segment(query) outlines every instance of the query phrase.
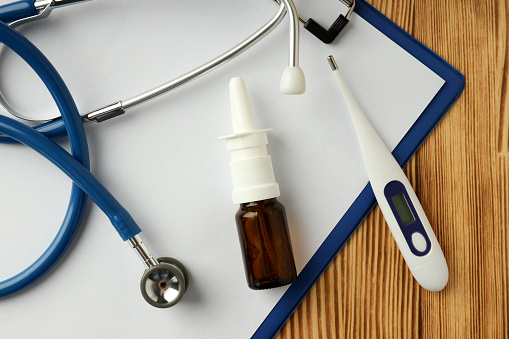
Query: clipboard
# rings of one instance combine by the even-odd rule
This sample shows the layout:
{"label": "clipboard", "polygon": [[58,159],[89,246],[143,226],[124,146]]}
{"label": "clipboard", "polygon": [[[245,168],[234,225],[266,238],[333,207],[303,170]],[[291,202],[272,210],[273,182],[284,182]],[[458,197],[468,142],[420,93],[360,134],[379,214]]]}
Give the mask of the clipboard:
{"label": "clipboard", "polygon": [[[445,83],[392,153],[402,167],[406,164],[438,123],[460,96],[465,86],[465,80],[464,76],[436,54],[406,32],[364,0],[356,0],[354,12],[360,16],[430,69],[444,79]],[[323,243],[308,262],[295,281],[272,310],[254,334],[252,338],[265,338],[274,337],[347,241],[375,205],[376,200],[369,182]]]}
{"label": "clipboard", "polygon": [[[367,180],[352,180],[363,168],[348,114],[338,106],[340,96],[326,60],[327,55],[355,57],[367,49],[392,47],[440,82],[428,93],[400,84],[401,90],[386,100],[416,101],[425,96],[412,110],[412,116],[389,138],[383,138],[409,113],[408,107],[396,107],[381,121],[363,106],[370,120],[388,146],[393,150],[401,164],[405,163],[459,95],[464,81],[460,74],[362,0],[358,0],[355,14],[332,46],[324,44],[307,32],[301,31],[301,64],[308,81],[308,90],[303,96],[284,96],[278,90],[281,73],[286,65],[288,28],[284,23],[249,51],[200,79],[114,120],[86,127],[92,156],[93,173],[110,189],[143,227],[144,239],[154,254],[178,258],[190,272],[190,288],[178,306],[162,312],[145,303],[138,290],[142,266],[132,250],[119,240],[109,221],[96,206],[90,206],[86,224],[68,258],[34,288],[0,302],[0,317],[6,322],[0,331],[4,337],[20,337],[19,326],[42,337],[147,336],[168,333],[175,337],[268,337],[273,337],[375,203]],[[228,0],[200,3],[159,1],[157,6],[139,6],[135,0],[110,0],[65,8],[42,22],[23,28],[23,34],[41,48],[66,80],[80,109],[84,112],[143,91],[197,66],[236,44],[271,18],[276,8],[273,2],[243,2]],[[246,285],[234,219],[236,208],[231,199],[230,155],[217,137],[232,132],[227,83],[234,75],[245,78],[258,127],[273,127],[268,146],[282,194],[280,201],[286,206],[294,253],[300,274],[293,286],[264,291],[251,291]],[[51,240],[51,232],[59,226],[68,200],[69,180],[45,160],[22,147],[2,147],[2,188],[8,193],[0,196],[6,217],[10,214],[18,227],[4,227],[2,249],[18,260],[3,262],[0,271],[6,278],[26,267]],[[9,100],[30,112],[53,108],[8,51],[0,64],[2,76],[10,81],[5,85]],[[350,64],[343,74],[356,82],[350,84],[361,105],[368,104],[380,84],[388,89],[384,66],[388,60],[378,54],[379,61],[368,58]],[[325,7],[305,0],[296,1],[300,12],[313,14],[339,4],[333,0]],[[359,45],[356,34],[367,26],[376,38]],[[409,77],[404,67],[395,61],[405,82]],[[342,156],[356,162],[354,170],[346,165]],[[33,100],[26,100],[20,88],[29,90]],[[200,25],[188,25],[193,12]],[[336,193],[344,194],[350,184],[348,200]],[[395,59],[392,49],[381,52]],[[125,324],[148,324],[152,326],[129,326]],[[134,21],[151,25],[132,25]],[[374,80],[373,67],[379,70]],[[315,162],[327,164],[320,169]]]}

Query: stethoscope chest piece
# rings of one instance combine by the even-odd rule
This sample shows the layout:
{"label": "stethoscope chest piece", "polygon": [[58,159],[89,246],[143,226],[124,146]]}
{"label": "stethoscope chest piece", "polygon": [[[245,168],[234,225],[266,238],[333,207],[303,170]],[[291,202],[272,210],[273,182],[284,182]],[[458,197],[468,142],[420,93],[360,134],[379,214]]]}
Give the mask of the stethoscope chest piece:
{"label": "stethoscope chest piece", "polygon": [[141,279],[140,286],[141,292],[145,300],[154,307],[163,308],[167,308],[173,306],[180,300],[187,290],[189,283],[189,276],[184,266],[178,260],[168,257],[163,257],[158,259],[159,263],[147,269]]}

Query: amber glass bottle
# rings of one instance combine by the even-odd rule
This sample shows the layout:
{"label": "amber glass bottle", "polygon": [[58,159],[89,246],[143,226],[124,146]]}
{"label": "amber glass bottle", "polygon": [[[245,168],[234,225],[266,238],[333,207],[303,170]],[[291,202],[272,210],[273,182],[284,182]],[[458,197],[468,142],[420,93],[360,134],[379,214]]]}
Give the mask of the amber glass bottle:
{"label": "amber glass bottle", "polygon": [[278,287],[292,283],[296,278],[297,274],[287,225],[285,207],[275,198],[248,203],[242,203],[236,215],[236,220],[244,261],[247,281],[250,288],[257,290]]}
{"label": "amber glass bottle", "polygon": [[241,78],[233,78],[230,82],[230,93],[232,114],[233,134],[221,138],[226,140],[227,148],[230,152],[232,160],[230,164],[233,185],[232,198],[234,204],[240,204],[240,208],[236,215],[236,220],[248,284],[250,288],[258,290],[278,287],[292,283],[296,278],[296,270],[288,230],[285,207],[275,199],[280,196],[279,186],[275,179],[271,158],[267,152],[267,132],[272,129],[257,130],[245,85]]}

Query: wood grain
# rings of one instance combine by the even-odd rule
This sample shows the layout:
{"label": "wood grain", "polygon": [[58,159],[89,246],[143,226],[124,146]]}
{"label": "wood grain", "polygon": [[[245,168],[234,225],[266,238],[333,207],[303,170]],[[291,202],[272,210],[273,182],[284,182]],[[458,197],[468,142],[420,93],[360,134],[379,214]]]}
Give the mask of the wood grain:
{"label": "wood grain", "polygon": [[509,338],[509,211],[509,112],[508,71],[509,65],[508,32],[509,0],[478,1],[474,0],[441,1],[435,0],[370,0],[371,4],[447,61],[465,75],[467,85],[462,95],[405,168],[440,242],[449,265],[450,277],[447,287],[440,293],[428,292],[419,287],[407,269],[378,207],[373,210],[324,273],[276,337],[280,339],[297,338]]}

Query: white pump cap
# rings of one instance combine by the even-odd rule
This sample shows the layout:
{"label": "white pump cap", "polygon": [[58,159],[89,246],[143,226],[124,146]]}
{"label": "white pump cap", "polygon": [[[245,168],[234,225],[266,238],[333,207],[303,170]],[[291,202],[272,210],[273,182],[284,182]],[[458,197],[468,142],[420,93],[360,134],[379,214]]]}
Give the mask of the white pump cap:
{"label": "white pump cap", "polygon": [[257,130],[254,119],[246,88],[243,80],[239,77],[231,79],[229,87],[230,91],[231,109],[234,134],[221,137],[219,139],[225,139],[227,144],[227,149],[230,151],[232,160],[230,166],[233,184],[233,188],[232,197],[235,204],[245,203],[263,200],[280,196],[279,186],[275,179],[271,159],[267,152],[266,146],[268,142],[266,133],[272,129]]}

